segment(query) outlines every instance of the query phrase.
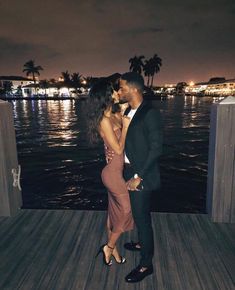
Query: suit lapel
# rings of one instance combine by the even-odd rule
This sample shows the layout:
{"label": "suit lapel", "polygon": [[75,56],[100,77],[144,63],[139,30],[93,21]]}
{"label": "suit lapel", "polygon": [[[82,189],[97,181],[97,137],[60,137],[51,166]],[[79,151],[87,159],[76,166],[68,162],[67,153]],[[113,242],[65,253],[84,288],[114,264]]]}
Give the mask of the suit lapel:
{"label": "suit lapel", "polygon": [[[130,123],[127,133],[126,140],[125,148],[126,152],[126,154],[129,160],[133,160],[132,156],[130,143],[131,137],[131,130],[133,123],[137,120],[138,116],[142,109],[145,105],[146,102],[143,99],[143,101],[138,108]],[[124,114],[126,115],[130,112],[131,108],[132,107],[128,107],[125,112]]]}
{"label": "suit lapel", "polygon": [[137,119],[140,112],[145,105],[145,102],[144,99],[138,108],[136,112],[131,121],[130,126],[135,120],[136,119]]}
{"label": "suit lapel", "polygon": [[125,111],[124,114],[126,116],[127,116],[131,109],[131,108],[132,107],[128,106]]}

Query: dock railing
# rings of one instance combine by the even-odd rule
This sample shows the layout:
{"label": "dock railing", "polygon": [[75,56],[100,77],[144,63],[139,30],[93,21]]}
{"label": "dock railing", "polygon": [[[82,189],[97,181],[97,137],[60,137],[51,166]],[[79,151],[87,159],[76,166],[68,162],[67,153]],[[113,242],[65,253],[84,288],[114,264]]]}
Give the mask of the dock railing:
{"label": "dock railing", "polygon": [[213,222],[222,222],[235,223],[235,97],[230,96],[220,102],[212,105],[211,113],[210,126],[209,154],[208,167],[207,192],[207,211]]}
{"label": "dock railing", "polygon": [[0,216],[11,216],[15,215],[22,205],[22,199],[20,183],[20,167],[18,163],[15,132],[13,116],[13,112],[11,103],[4,101],[0,100]]}
{"label": "dock railing", "polygon": [[[211,113],[209,151],[207,189],[207,211],[213,222],[235,222],[235,97],[228,97],[219,103],[212,105]],[[0,216],[10,216],[15,215],[22,205],[22,198],[20,184],[20,167],[18,163],[15,134],[12,106],[9,102],[0,101]]]}

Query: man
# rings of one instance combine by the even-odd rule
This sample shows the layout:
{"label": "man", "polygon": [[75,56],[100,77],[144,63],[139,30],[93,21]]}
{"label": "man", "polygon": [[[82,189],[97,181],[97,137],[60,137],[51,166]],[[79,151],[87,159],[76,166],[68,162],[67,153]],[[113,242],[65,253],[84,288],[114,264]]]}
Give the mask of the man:
{"label": "man", "polygon": [[153,232],[151,222],[150,206],[151,204],[151,191],[160,187],[160,178],[158,160],[162,150],[162,140],[159,111],[154,108],[147,102],[143,100],[144,81],[141,75],[134,72],[129,72],[122,75],[120,81],[120,85],[119,92],[120,102],[129,102],[129,107],[124,114],[132,119],[128,129],[125,145],[125,157],[124,176],[127,182],[127,186],[129,191],[133,217],[137,228],[139,241],[138,243],[127,243],[126,248],[133,251],[140,251],[141,259],[138,267],[129,273],[125,278],[126,282],[131,283],[139,282],[149,275],[153,273],[153,268],[152,261],[154,250]]}

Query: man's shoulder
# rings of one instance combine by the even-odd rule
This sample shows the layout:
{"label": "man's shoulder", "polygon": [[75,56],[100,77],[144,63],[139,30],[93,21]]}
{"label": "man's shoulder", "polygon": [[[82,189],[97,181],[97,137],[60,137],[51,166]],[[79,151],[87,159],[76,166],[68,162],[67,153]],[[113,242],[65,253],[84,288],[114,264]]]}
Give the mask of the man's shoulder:
{"label": "man's shoulder", "polygon": [[144,115],[151,114],[159,114],[160,111],[159,108],[154,107],[150,102],[149,104],[146,100],[143,104],[142,110],[140,111],[143,111]]}

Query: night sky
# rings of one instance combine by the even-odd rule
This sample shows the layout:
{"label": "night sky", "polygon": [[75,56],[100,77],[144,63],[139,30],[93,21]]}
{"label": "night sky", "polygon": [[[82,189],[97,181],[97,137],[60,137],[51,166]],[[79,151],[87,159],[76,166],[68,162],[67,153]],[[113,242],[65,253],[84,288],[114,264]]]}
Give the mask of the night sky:
{"label": "night sky", "polygon": [[149,59],[155,52],[162,58],[163,64],[160,72],[155,79],[155,84],[174,83],[181,81],[206,81],[211,77],[220,76],[228,78],[235,78],[235,0],[229,0],[90,0],[4,0],[0,0],[0,75],[23,75],[22,70],[24,62],[33,59],[36,65],[40,65],[45,69],[41,74],[41,79],[50,78],[58,78],[62,71],[78,72],[84,76],[96,76],[109,75],[115,72],[124,72],[129,70],[129,58],[135,55],[143,55]]}

